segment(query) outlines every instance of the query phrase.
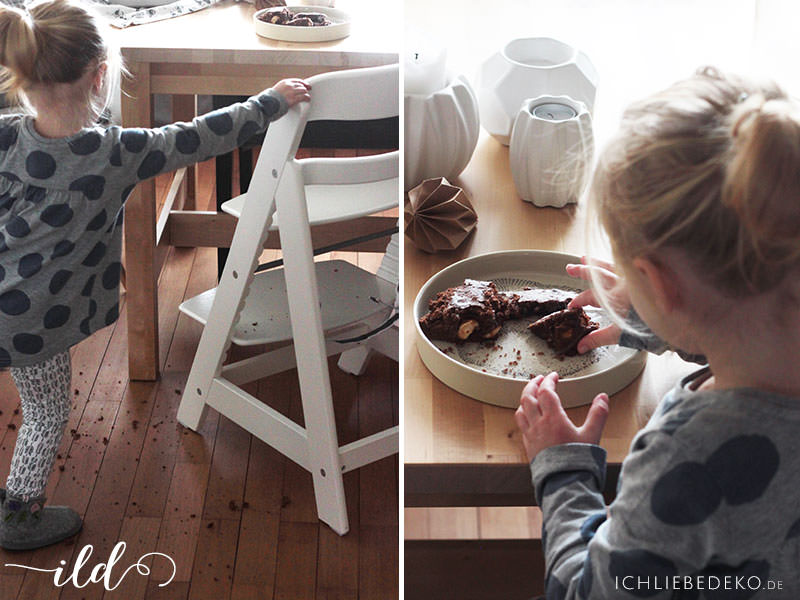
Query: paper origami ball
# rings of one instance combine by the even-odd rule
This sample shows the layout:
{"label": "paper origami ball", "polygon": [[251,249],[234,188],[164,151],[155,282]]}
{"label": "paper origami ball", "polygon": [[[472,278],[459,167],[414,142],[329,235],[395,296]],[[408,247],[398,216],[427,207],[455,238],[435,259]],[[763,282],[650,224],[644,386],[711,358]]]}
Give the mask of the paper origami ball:
{"label": "paper origami ball", "polygon": [[477,214],[466,194],[461,188],[451,185],[444,177],[426,180],[408,192],[404,210],[405,222],[405,233],[420,250],[429,253],[456,249],[466,239],[475,227],[477,222]]}

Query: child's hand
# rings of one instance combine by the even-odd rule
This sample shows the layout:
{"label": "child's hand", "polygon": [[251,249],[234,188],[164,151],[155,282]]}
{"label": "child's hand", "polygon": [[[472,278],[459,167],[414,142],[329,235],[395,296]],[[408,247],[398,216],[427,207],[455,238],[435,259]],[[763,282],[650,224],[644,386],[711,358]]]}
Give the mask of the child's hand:
{"label": "child's hand", "polygon": [[594,398],[584,423],[581,427],[576,427],[565,413],[555,389],[558,379],[557,373],[553,372],[546,376],[538,376],[529,382],[524,389],[520,401],[520,405],[515,414],[515,420],[522,433],[523,444],[530,461],[542,450],[548,447],[574,442],[598,444],[609,412],[608,396],[602,393]]}
{"label": "child's hand", "polygon": [[[595,260],[595,265],[587,266],[585,256],[582,264],[568,264],[566,270],[568,275],[591,282],[591,271],[596,270],[604,281],[604,285],[612,292],[611,302],[621,307],[630,305],[630,301],[624,288],[620,283],[620,278],[614,271],[614,267],[611,263]],[[582,338],[578,344],[577,348],[578,354],[583,354],[597,347],[618,344],[621,333],[619,326],[613,324],[594,331]],[[569,304],[569,308],[589,306],[599,307],[600,305],[593,289],[590,288],[578,294]]]}
{"label": "child's hand", "polygon": [[287,102],[290,108],[299,102],[310,101],[310,94],[311,86],[303,80],[294,78],[292,79],[284,79],[275,84],[273,89],[283,95]]}

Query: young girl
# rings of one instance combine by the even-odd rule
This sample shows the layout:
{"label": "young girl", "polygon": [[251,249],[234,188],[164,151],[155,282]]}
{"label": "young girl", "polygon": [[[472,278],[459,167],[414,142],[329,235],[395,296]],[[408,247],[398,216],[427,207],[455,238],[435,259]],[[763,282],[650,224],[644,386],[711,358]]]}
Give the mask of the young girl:
{"label": "young girl", "polygon": [[309,88],[302,80],[286,80],[243,103],[199,117],[191,123],[179,123],[156,129],[103,128],[93,124],[118,90],[121,67],[117,54],[104,37],[107,27],[80,5],[66,0],[46,0],[25,10],[0,6],[0,64],[2,68],[2,92],[12,93],[28,110],[28,114],[0,116],[0,367],[8,367],[19,391],[23,414],[0,512],[0,546],[7,549],[31,549],[55,543],[78,532],[82,519],[68,507],[44,507],[43,493],[70,411],[70,347],[117,319],[123,204],[137,182],[232,150],[298,102],[309,100]]}
{"label": "young girl", "polygon": [[[573,305],[601,304],[613,310],[628,301],[634,310],[628,320],[617,319],[625,342],[639,337],[638,347],[657,347],[656,336],[670,346],[707,357],[708,366],[683,379],[663,398],[649,423],[636,435],[622,468],[617,498],[608,508],[603,502],[605,451],[597,446],[609,408],[607,395],[595,397],[583,427],[575,427],[564,413],[557,394],[557,374],[535,378],[525,388],[516,417],[531,464],[536,495],[544,514],[542,539],[547,563],[546,598],[800,598],[800,276],[800,104],[773,85],[760,84],[707,70],[627,109],[620,131],[602,155],[590,190],[591,200],[611,243],[617,274],[604,267],[569,266],[570,275],[593,279],[594,289],[577,297]],[[619,340],[620,328],[608,328],[584,340],[584,350]]]}

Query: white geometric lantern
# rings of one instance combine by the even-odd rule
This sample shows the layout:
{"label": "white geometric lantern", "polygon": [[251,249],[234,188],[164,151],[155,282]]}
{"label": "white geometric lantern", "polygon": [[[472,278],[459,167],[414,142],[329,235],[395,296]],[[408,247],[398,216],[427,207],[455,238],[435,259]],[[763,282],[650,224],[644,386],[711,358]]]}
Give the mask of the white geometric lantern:
{"label": "white geometric lantern", "polygon": [[405,93],[404,98],[404,190],[408,191],[426,179],[442,177],[452,181],[460,174],[469,162],[478,140],[480,126],[478,105],[475,93],[466,78],[462,75],[455,77],[451,75],[444,87],[426,95]]}
{"label": "white geometric lantern", "polygon": [[521,198],[538,206],[562,207],[577,201],[587,183],[593,160],[594,146],[591,116],[585,104],[565,96],[542,95],[524,102],[518,113],[513,126],[510,143],[510,162],[513,181]]}
{"label": "white geometric lantern", "polygon": [[598,77],[596,70],[586,55],[565,43],[551,38],[521,38],[510,41],[504,48],[485,61],[480,69],[476,85],[480,109],[480,120],[485,129],[503,144],[508,146],[514,120],[521,104],[524,100],[545,94],[566,95],[585,104],[589,111],[593,113]]}

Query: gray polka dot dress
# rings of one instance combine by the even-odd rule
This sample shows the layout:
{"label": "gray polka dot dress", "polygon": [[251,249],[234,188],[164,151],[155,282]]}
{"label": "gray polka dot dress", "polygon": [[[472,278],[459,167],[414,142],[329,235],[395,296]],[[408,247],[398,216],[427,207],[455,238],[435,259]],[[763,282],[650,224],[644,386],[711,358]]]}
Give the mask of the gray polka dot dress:
{"label": "gray polka dot dress", "polygon": [[543,542],[547,566],[546,581],[547,599],[574,598],[736,598],[795,599],[800,597],[800,399],[749,389],[693,391],[692,385],[709,374],[707,368],[688,376],[663,398],[650,422],[636,435],[622,467],[616,500],[607,508],[601,495],[605,474],[605,450],[590,444],[569,444],[544,449],[531,464],[534,485],[543,513]]}
{"label": "gray polka dot dress", "polygon": [[285,99],[278,93],[271,89],[259,96],[197,118],[190,123],[178,123],[155,129],[87,128],[68,138],[48,139],[37,134],[31,116],[15,115],[0,116],[0,367],[18,367],[31,365],[53,357],[117,319],[123,209],[125,200],[138,182],[234,149],[288,110]]}

